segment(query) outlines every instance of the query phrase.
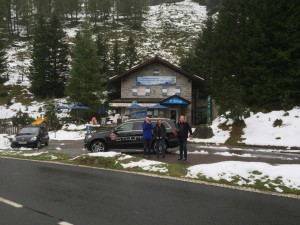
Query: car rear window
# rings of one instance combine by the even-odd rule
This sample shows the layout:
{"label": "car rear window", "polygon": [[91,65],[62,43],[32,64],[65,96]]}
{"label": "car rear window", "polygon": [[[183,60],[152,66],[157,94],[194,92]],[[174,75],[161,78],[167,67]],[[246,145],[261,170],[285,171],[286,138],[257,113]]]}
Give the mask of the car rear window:
{"label": "car rear window", "polygon": [[132,129],[136,131],[138,131],[142,130],[142,126],[143,122],[142,121],[140,122],[134,122],[133,124],[133,128]]}
{"label": "car rear window", "polygon": [[130,131],[133,129],[133,123],[131,122],[127,122],[129,123],[125,123],[121,125],[115,129],[117,132]]}

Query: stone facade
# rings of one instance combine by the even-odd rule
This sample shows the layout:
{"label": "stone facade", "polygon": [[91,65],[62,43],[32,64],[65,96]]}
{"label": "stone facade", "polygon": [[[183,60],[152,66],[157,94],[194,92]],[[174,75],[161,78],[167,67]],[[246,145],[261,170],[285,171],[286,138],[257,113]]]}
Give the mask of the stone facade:
{"label": "stone facade", "polygon": [[[139,99],[155,98],[159,99],[163,99],[171,95],[163,96],[162,92],[163,86],[150,86],[150,95],[146,96],[133,96],[132,90],[136,85],[136,80],[137,76],[153,76],[154,71],[159,71],[159,76],[176,76],[176,86],[180,88],[180,97],[184,98],[192,102],[192,82],[190,79],[163,65],[158,63],[156,63],[146,67],[123,78],[122,77],[121,90],[121,98],[131,98],[137,101],[137,103]],[[187,117],[187,121],[191,121],[191,112],[192,106],[190,103],[184,110],[182,106],[178,110],[178,114],[185,114]]]}
{"label": "stone facade", "polygon": [[[200,123],[206,119],[206,109],[204,105],[206,97],[200,96],[203,91],[204,80],[200,77],[186,72],[179,67],[157,56],[156,56],[134,67],[122,74],[110,78],[110,82],[120,90],[120,98],[111,101],[109,106],[116,108],[117,112],[120,113],[123,119],[130,118],[137,118],[136,116],[143,116],[148,115],[154,118],[161,117],[169,118],[175,121],[178,121],[180,115],[185,115],[187,121],[193,124]],[[134,105],[135,103],[145,108],[145,110],[137,111],[127,107]],[[154,109],[148,108],[157,104],[161,104],[168,107],[165,109]],[[204,98],[204,100],[200,102],[200,98]],[[155,79],[159,77],[162,79]]]}
{"label": "stone facade", "polygon": [[150,65],[137,72],[133,73],[122,79],[121,92],[121,98],[148,98],[165,98],[162,94],[162,86],[151,86],[151,89],[150,96],[133,96],[132,93],[132,88],[137,85],[136,84],[136,77],[139,76],[153,76],[153,73],[154,69],[158,69],[160,74],[156,76],[176,76],[176,86],[179,86],[181,90],[180,96],[190,101],[191,101],[192,95],[192,82],[186,77],[160,64],[156,64],[154,65]]}

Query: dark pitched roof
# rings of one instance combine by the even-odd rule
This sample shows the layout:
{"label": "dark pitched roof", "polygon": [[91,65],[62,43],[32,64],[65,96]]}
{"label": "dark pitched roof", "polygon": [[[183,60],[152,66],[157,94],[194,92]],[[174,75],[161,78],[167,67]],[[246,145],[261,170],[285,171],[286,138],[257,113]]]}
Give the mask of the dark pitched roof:
{"label": "dark pitched roof", "polygon": [[199,81],[203,83],[204,79],[196,75],[191,74],[185,71],[179,67],[163,59],[156,55],[156,56],[134,67],[130,69],[124,73],[119,75],[114,76],[109,79],[111,83],[113,83],[119,80],[124,77],[125,77],[150,65],[155,63],[159,63],[177,72],[178,73],[183,75],[195,81]]}

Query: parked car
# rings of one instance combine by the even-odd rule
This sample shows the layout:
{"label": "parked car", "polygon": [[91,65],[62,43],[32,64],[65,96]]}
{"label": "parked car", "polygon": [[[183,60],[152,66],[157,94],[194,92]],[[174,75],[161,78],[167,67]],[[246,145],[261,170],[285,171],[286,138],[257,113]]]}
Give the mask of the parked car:
{"label": "parked car", "polygon": [[48,145],[49,143],[49,135],[47,130],[46,127],[40,126],[29,126],[21,129],[12,140],[11,145],[12,148],[21,147],[23,147],[40,148],[42,144]]}
{"label": "parked car", "polygon": [[[84,140],[84,147],[92,152],[99,152],[106,151],[110,149],[143,149],[143,137],[142,124],[144,121],[144,119],[133,119],[125,122],[112,130],[103,132],[96,132],[87,134]],[[166,148],[173,148],[178,146],[177,133],[176,127],[173,121],[169,119],[160,118],[156,118],[152,120],[153,127],[158,119],[162,119],[164,125],[165,125],[167,133],[165,142]],[[153,152],[156,152],[156,146],[153,138],[152,144],[152,148]]]}

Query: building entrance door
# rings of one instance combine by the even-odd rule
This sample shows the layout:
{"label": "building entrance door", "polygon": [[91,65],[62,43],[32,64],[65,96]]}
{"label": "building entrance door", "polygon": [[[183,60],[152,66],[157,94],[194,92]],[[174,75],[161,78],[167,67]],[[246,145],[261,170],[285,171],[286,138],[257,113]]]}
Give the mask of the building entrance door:
{"label": "building entrance door", "polygon": [[178,109],[170,109],[170,119],[173,120],[175,124],[178,122]]}

